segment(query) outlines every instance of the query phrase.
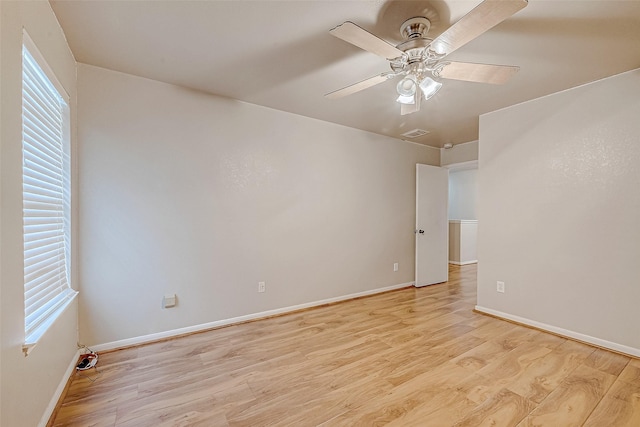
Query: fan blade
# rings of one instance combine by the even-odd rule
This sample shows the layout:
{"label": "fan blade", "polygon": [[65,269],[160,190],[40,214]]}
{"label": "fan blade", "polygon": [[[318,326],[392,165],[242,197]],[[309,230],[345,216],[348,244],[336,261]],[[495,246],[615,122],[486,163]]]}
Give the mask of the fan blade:
{"label": "fan blade", "polygon": [[494,84],[505,84],[512,76],[518,72],[519,67],[515,66],[496,65],[459,62],[451,62],[438,72],[437,75],[442,78],[474,82]]}
{"label": "fan blade", "polygon": [[414,104],[401,104],[401,115],[405,115],[410,114],[416,112],[420,110],[420,105],[422,97],[422,92],[421,94],[418,90],[414,96]]}
{"label": "fan blade", "polygon": [[375,54],[389,60],[400,57],[405,53],[392,45],[374,35],[355,24],[349,21],[347,21],[329,31],[332,35],[352,44],[362,49]]}
{"label": "fan blade", "polygon": [[439,54],[448,55],[495,26],[510,17],[523,8],[528,5],[528,0],[485,0],[458,21],[443,33],[431,42],[430,48]]}
{"label": "fan blade", "polygon": [[388,80],[397,74],[388,72],[363,80],[359,82],[335,91],[325,94],[325,97],[331,99],[335,99],[343,97],[363,90]]}

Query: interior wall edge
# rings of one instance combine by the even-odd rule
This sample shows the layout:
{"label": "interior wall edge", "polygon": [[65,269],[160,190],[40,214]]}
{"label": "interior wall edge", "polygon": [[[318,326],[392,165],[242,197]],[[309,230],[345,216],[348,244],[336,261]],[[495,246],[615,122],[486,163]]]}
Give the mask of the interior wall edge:
{"label": "interior wall edge", "polygon": [[38,427],[46,427],[49,423],[56,411],[61,401],[69,384],[76,367],[81,353],[81,349],[78,349],[76,353],[70,362],[55,392],[52,396],[49,404],[45,410],[39,423],[38,422]]}
{"label": "interior wall edge", "polygon": [[570,330],[515,315],[477,305],[475,305],[475,311],[495,317],[504,320],[510,321],[546,332],[602,348],[636,358],[640,358],[640,349],[602,339]]}
{"label": "interior wall edge", "polygon": [[440,167],[448,167],[448,165],[452,165],[464,163],[469,163],[478,160],[479,140],[475,140],[464,143],[457,144],[450,148],[440,148]]}

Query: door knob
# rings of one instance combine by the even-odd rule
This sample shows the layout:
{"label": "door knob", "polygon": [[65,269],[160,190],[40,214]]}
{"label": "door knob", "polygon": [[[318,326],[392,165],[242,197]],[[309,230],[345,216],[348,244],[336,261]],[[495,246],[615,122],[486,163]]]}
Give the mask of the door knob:
{"label": "door knob", "polygon": [[424,230],[415,230],[414,233],[424,234]]}

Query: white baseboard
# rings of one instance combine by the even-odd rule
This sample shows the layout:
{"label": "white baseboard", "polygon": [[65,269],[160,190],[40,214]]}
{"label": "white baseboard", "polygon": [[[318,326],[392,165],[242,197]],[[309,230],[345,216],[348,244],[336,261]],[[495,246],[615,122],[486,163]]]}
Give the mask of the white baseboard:
{"label": "white baseboard", "polygon": [[465,261],[464,262],[448,260],[449,264],[459,265],[463,265],[474,264],[478,262],[477,260]]}
{"label": "white baseboard", "polygon": [[47,407],[39,423],[38,422],[38,427],[46,427],[55,409],[58,402],[61,397],[70,378],[78,363],[78,359],[81,353],[81,349],[78,349],[71,361],[69,365]]}
{"label": "white baseboard", "polygon": [[488,314],[493,316],[536,328],[542,330],[547,331],[562,336],[604,348],[635,357],[640,357],[640,349],[627,346],[587,335],[540,322],[514,315],[476,305],[475,310],[479,312]]}
{"label": "white baseboard", "polygon": [[271,310],[215,321],[197,325],[155,333],[111,342],[100,344],[96,344],[88,346],[95,352],[106,351],[148,343],[191,333],[194,333],[216,328],[253,320],[256,320],[272,316],[284,314],[300,310],[371,295],[408,287],[413,286],[415,282],[408,282],[400,284],[332,298]]}

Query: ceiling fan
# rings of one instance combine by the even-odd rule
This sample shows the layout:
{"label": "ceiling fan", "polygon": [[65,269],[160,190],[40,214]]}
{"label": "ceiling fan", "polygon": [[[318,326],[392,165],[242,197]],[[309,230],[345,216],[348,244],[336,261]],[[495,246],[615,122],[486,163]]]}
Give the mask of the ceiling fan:
{"label": "ceiling fan", "polygon": [[421,16],[410,18],[403,23],[400,30],[404,41],[395,46],[367,31],[352,22],[347,21],[330,30],[330,34],[363,49],[389,60],[391,70],[327,94],[327,98],[333,99],[352,94],[399,76],[404,76],[396,87],[402,115],[419,111],[421,98],[429,99],[442,87],[439,78],[494,84],[503,84],[520,69],[516,66],[496,65],[449,61],[444,60],[445,57],[519,11],[527,5],[528,0],[485,0],[433,40],[426,37],[431,25],[428,18]]}

